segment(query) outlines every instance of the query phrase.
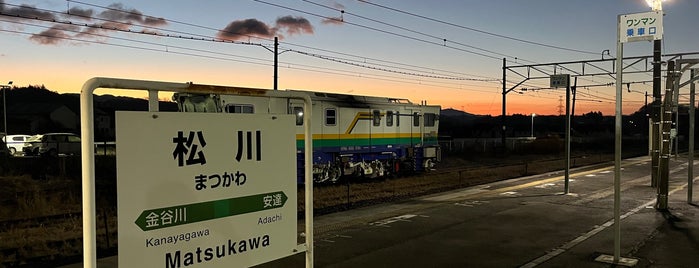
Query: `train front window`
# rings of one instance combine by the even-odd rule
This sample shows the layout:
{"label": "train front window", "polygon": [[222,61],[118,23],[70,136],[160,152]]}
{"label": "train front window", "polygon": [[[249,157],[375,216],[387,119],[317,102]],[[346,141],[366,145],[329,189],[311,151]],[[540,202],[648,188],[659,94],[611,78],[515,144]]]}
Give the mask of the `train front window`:
{"label": "train front window", "polygon": [[302,107],[293,107],[293,114],[295,114],[296,118],[296,125],[299,126],[303,125],[304,116],[304,112]]}
{"label": "train front window", "polygon": [[413,126],[420,126],[420,116],[418,112],[414,112],[413,115]]}
{"label": "train front window", "polygon": [[336,110],[334,109],[326,109],[325,112],[325,124],[328,125],[333,126],[331,125],[336,125]]}
{"label": "train front window", "polygon": [[391,127],[389,126],[393,126],[393,111],[387,111],[386,114],[386,126]]}

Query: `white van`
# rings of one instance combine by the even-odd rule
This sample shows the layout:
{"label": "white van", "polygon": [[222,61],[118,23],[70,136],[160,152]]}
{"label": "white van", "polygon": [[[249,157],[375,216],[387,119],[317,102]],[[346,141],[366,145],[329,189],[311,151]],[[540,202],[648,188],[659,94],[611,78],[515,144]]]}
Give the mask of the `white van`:
{"label": "white van", "polygon": [[10,135],[3,137],[3,140],[7,145],[9,152],[10,155],[15,155],[22,152],[26,141],[27,140],[32,136],[29,135]]}

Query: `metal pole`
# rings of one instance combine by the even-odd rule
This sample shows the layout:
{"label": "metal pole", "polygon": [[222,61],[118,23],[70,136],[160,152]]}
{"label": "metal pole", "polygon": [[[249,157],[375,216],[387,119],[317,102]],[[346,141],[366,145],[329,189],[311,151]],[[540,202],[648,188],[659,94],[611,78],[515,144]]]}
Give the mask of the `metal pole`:
{"label": "metal pole", "polygon": [[662,125],[661,134],[662,143],[660,146],[661,150],[660,155],[659,172],[657,190],[657,194],[656,209],[661,210],[667,210],[668,204],[669,172],[670,142],[670,136],[672,117],[672,98],[675,76],[675,61],[669,61],[667,67],[667,79],[665,97],[663,104],[661,117]]}
{"label": "metal pole", "polygon": [[568,76],[566,87],[566,118],[565,129],[566,127],[565,134],[565,167],[564,194],[569,194],[570,166],[570,157],[571,153],[570,150],[571,136],[570,138],[571,133],[570,128],[571,130],[571,116],[570,112],[571,108],[570,98],[571,93],[570,80]]}
{"label": "metal pole", "polygon": [[306,258],[306,268],[314,268],[314,245],[313,202],[313,175],[312,173],[313,161],[312,125],[312,101],[309,95],[303,95],[304,105],[304,161],[305,165],[304,169],[305,185],[304,194],[305,192],[305,198],[304,203],[305,207],[304,215],[306,240],[305,238],[306,250],[305,256]]}
{"label": "metal pole", "polygon": [[572,119],[574,118],[575,112],[576,97],[577,85],[577,75],[574,79],[574,83],[572,87],[571,88],[572,96],[571,115],[571,127],[572,125]]}
{"label": "metal pole", "polygon": [[652,127],[652,120],[650,116],[650,108],[648,105],[648,91],[646,91],[645,94],[645,98],[644,109],[646,113],[646,122],[648,127],[647,132],[648,130],[648,139],[647,137],[648,145],[647,143],[648,149],[648,156],[652,156],[652,135],[650,131],[651,131]]}
{"label": "metal pole", "polygon": [[662,40],[654,40],[653,53],[653,95],[651,119],[652,119],[651,130],[651,136],[649,137],[651,140],[651,157],[652,161],[651,166],[651,187],[657,187],[659,173],[660,141],[660,125],[661,103],[661,46]]}
{"label": "metal pole", "polygon": [[[621,138],[622,130],[621,126],[622,120],[622,90],[623,56],[623,44],[620,38],[620,30],[617,28],[617,41],[616,80],[615,131],[615,156],[614,179],[614,251],[613,262],[618,263],[620,259],[620,242],[621,238],[620,229],[620,199],[621,159]],[[621,25],[621,14],[618,17],[617,25]]]}
{"label": "metal pole", "polygon": [[279,45],[278,41],[278,37],[275,37],[274,40],[274,83],[273,88],[274,90],[278,90],[278,45]]}
{"label": "metal pole", "polygon": [[[674,122],[675,133],[675,137],[671,137],[674,147],[674,156],[676,161],[679,153],[678,149],[679,139],[679,87],[673,85],[673,98],[672,109],[674,113],[675,117]],[[677,85],[682,74],[680,72],[676,77],[675,81]],[[681,70],[682,64],[676,64],[677,70],[679,73]]]}
{"label": "metal pole", "polygon": [[96,260],[96,251],[97,247],[96,240],[96,205],[95,196],[94,143],[94,139],[93,102],[93,92],[98,81],[94,78],[87,81],[81,91],[80,106],[81,118],[81,152],[82,174],[82,198],[83,242],[83,267],[88,268],[93,268],[97,267]]}
{"label": "metal pole", "polygon": [[152,112],[158,112],[159,110],[159,102],[158,95],[159,95],[157,90],[148,90],[149,111]]}
{"label": "metal pole", "polygon": [[[689,144],[688,165],[688,182],[687,199],[687,203],[691,204],[692,202],[693,183],[694,175],[694,162],[695,122],[695,84],[693,81],[690,85],[690,97],[689,118],[690,116],[689,125]],[[691,69],[691,79],[694,79],[696,75],[696,69]]]}
{"label": "metal pole", "polygon": [[507,151],[506,144],[506,96],[507,92],[506,83],[506,58],[503,58],[503,65],[502,70],[503,68],[502,79],[502,116],[501,120],[502,126],[502,131],[501,136],[502,134],[501,140],[502,138],[503,153]]}

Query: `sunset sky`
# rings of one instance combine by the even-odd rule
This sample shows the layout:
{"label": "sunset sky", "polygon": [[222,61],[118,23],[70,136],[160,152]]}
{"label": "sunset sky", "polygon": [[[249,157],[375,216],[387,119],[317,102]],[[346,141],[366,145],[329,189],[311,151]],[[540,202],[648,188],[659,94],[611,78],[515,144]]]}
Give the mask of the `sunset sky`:
{"label": "sunset sky", "polygon": [[[417,103],[422,101],[477,114],[500,115],[502,107],[502,59],[507,58],[508,66],[601,59],[603,50],[610,50],[609,58],[616,57],[617,15],[651,11],[644,0],[590,0],[586,1],[522,0],[249,0],[166,1],[55,0],[0,0],[0,85],[12,80],[15,86],[44,85],[52,91],[78,93],[85,81],[95,76],[263,88],[273,88],[273,38],[279,36],[279,89],[298,89],[351,94],[405,98]],[[665,0],[663,54],[698,52],[697,16],[699,3],[695,0]],[[525,82],[528,91],[516,90],[507,95],[507,114],[557,114],[565,91],[548,89],[548,79]],[[579,88],[576,115],[596,110],[611,116],[614,112],[615,87]],[[636,82],[624,94],[624,114],[635,112],[644,104],[645,92],[652,93],[649,74],[624,77],[624,82]],[[625,44],[624,56],[652,55],[652,43],[646,41]],[[614,80],[608,77],[580,78],[578,86],[610,83]],[[121,91],[99,90],[98,94],[123,95]],[[520,82],[520,78],[509,76],[508,87]],[[680,100],[686,103],[689,97],[685,94]]]}

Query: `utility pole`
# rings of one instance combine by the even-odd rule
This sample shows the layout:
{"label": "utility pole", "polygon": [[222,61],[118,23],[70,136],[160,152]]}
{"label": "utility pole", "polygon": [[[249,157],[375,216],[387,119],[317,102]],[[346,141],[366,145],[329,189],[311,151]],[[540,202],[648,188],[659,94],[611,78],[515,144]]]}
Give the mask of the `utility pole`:
{"label": "utility pole", "polygon": [[[577,75],[574,79],[574,83],[572,87],[571,88],[572,97],[571,116],[574,117],[575,113],[576,96],[577,84],[577,77],[578,79]],[[571,119],[571,126],[572,124],[572,117]]]}
{"label": "utility pole", "polygon": [[660,150],[659,146],[660,140],[660,124],[661,102],[661,48],[662,40],[654,40],[653,51],[653,97],[651,117],[652,121],[651,132],[651,157],[652,161],[651,166],[651,187],[657,187],[659,172],[659,162]]}
{"label": "utility pole", "polygon": [[695,84],[693,81],[696,76],[696,69],[691,69],[691,78],[692,82],[690,85],[690,100],[689,115],[690,119],[689,124],[690,124],[689,133],[689,143],[688,166],[688,176],[687,199],[687,203],[692,205],[693,193],[694,167],[694,158],[695,136]]}
{"label": "utility pole", "polygon": [[665,97],[662,109],[662,133],[661,137],[662,139],[660,160],[659,167],[659,175],[657,187],[657,194],[656,209],[661,210],[668,210],[669,170],[670,146],[670,135],[672,119],[672,112],[673,90],[675,83],[676,76],[675,69],[675,61],[669,61],[668,64]]}
{"label": "utility pole", "polygon": [[570,190],[569,189],[570,163],[570,159],[571,151],[570,153],[571,130],[570,132],[571,126],[571,106],[571,88],[569,79],[568,77],[566,85],[566,102],[565,133],[565,165],[564,194],[569,194]]}
{"label": "utility pole", "polygon": [[502,126],[501,138],[502,146],[502,151],[504,154],[507,150],[506,145],[506,95],[508,92],[506,84],[506,58],[503,58],[503,65],[502,94],[502,116],[501,120]]}
{"label": "utility pole", "polygon": [[275,37],[274,40],[274,84],[273,88],[274,90],[278,90],[278,45],[279,45],[278,41],[278,37]]}

